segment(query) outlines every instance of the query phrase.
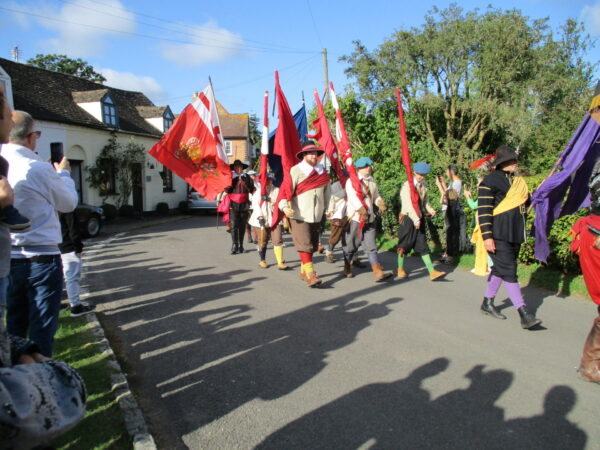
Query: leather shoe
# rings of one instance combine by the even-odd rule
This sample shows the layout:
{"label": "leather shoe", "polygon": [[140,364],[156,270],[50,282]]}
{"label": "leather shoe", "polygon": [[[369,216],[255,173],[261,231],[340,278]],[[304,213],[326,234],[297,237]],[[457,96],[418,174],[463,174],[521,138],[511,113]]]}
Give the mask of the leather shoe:
{"label": "leather shoe", "polygon": [[482,314],[489,315],[497,319],[504,320],[506,319],[506,316],[499,312],[494,305],[494,298],[490,298],[484,297],[480,310]]}

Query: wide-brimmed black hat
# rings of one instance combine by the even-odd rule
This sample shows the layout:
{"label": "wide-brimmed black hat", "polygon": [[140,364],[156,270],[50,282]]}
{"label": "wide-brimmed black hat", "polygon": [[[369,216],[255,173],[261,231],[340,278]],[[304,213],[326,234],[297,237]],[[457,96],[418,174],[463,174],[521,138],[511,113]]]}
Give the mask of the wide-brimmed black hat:
{"label": "wide-brimmed black hat", "polygon": [[242,169],[245,169],[249,167],[249,166],[241,161],[242,160],[236,159],[231,165],[230,163],[230,167],[233,171],[235,165],[238,164],[242,166]]}
{"label": "wide-brimmed black hat", "polygon": [[510,161],[514,161],[518,160],[518,155],[515,149],[506,145],[502,145],[496,149],[495,158],[493,164],[497,167],[503,163]]}

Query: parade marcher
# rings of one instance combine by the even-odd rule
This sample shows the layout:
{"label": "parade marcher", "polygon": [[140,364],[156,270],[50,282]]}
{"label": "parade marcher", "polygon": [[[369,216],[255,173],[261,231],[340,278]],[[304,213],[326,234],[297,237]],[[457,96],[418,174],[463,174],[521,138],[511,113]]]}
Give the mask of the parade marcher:
{"label": "parade marcher", "polygon": [[292,238],[301,260],[301,268],[300,277],[311,287],[315,287],[321,284],[322,280],[318,278],[313,266],[313,253],[317,250],[322,218],[330,198],[330,179],[324,167],[318,163],[318,156],[324,153],[322,149],[310,143],[301,149],[297,155],[300,162],[291,168],[288,181],[291,185],[286,188],[290,193],[291,198],[281,200],[278,206],[290,220]]}
{"label": "parade marcher", "polygon": [[449,165],[446,169],[446,174],[450,182],[446,185],[444,178],[440,175],[436,176],[436,183],[441,195],[442,210],[444,213],[446,237],[446,250],[441,258],[441,262],[450,263],[461,253],[465,251],[467,247],[466,232],[466,220],[464,212],[460,203],[460,197],[462,189],[462,181],[458,175],[458,168],[454,165]]}
{"label": "parade marcher", "polygon": [[407,180],[403,185],[400,192],[401,206],[401,212],[399,216],[398,245],[397,243],[398,255],[398,263],[397,276],[401,279],[405,279],[408,275],[404,268],[404,261],[407,254],[414,249],[420,256],[428,271],[432,281],[438,280],[444,277],[446,273],[435,269],[431,260],[429,247],[427,241],[425,227],[426,227],[425,218],[427,214],[432,216],[436,214],[435,210],[430,204],[428,200],[428,191],[425,176],[430,172],[430,168],[428,164],[424,162],[417,162],[413,167],[413,174],[415,187],[419,197],[419,212],[415,210],[411,198],[409,182]]}
{"label": "parade marcher", "polygon": [[479,187],[478,194],[478,220],[485,249],[491,257],[493,263],[480,312],[498,319],[507,318],[494,307],[494,299],[502,283],[512,303],[519,313],[522,328],[529,329],[541,323],[526,307],[517,278],[517,262],[520,246],[525,240],[525,223],[526,203],[529,198],[528,188],[523,178],[515,175],[518,156],[513,148],[503,145],[496,150],[495,169],[484,178]]}
{"label": "parade marcher", "polygon": [[247,223],[249,217],[250,201],[250,195],[254,189],[253,182],[249,175],[242,171],[249,166],[236,159],[230,166],[233,171],[232,176],[232,185],[225,189],[230,201],[230,207],[229,214],[232,242],[231,254],[244,253],[243,241]]}
{"label": "parade marcher", "polygon": [[[347,278],[352,277],[352,261],[357,250],[362,245],[371,265],[376,283],[392,277],[392,272],[384,272],[378,259],[376,239],[377,228],[376,224],[375,205],[382,213],[386,208],[385,202],[379,194],[377,185],[372,177],[373,161],[367,157],[362,157],[356,161],[355,165],[364,197],[364,205],[358,197],[351,180],[347,179],[346,186],[347,199],[346,212],[349,222],[345,235],[345,243],[343,247],[344,257],[344,273]],[[361,221],[364,225],[360,227]]]}
{"label": "parade marcher", "polygon": [[339,180],[338,180],[331,184],[331,195],[326,214],[327,219],[330,221],[330,232],[325,251],[327,262],[332,263],[335,261],[333,251],[335,247],[344,237],[344,233],[348,220],[346,216],[346,192]]}
{"label": "parade marcher", "polygon": [[266,253],[268,241],[271,240],[273,244],[273,249],[279,270],[286,270],[289,268],[285,263],[283,256],[283,229],[282,224],[278,224],[272,231],[269,226],[272,221],[274,204],[279,193],[279,189],[273,185],[274,175],[268,173],[266,189],[266,198],[262,199],[258,187],[252,197],[253,212],[248,223],[253,227],[254,234],[257,238],[257,244],[260,261],[258,265],[262,268],[267,268]]}
{"label": "parade marcher", "polygon": [[592,299],[598,306],[598,314],[587,337],[584,345],[582,358],[578,371],[583,378],[592,382],[600,383],[600,159],[595,165],[589,182],[591,202],[590,214],[578,220],[573,227],[571,231],[573,238],[571,245],[571,250],[578,254],[585,282],[589,293]]}

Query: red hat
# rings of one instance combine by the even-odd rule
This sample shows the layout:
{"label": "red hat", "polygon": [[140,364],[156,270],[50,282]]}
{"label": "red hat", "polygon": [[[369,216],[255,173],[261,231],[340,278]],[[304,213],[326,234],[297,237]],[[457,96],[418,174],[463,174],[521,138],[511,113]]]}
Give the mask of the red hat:
{"label": "red hat", "polygon": [[303,147],[302,150],[297,153],[297,158],[301,160],[303,159],[303,154],[307,152],[311,152],[315,151],[319,153],[318,157],[325,153],[323,149],[320,148],[313,144],[310,144]]}

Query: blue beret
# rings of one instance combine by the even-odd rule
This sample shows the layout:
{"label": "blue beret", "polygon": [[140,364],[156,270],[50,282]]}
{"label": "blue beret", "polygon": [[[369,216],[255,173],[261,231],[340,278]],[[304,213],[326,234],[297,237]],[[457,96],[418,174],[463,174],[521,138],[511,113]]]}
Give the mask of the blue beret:
{"label": "blue beret", "polygon": [[423,162],[417,162],[413,167],[414,172],[419,173],[417,174],[425,175],[429,173],[430,171],[430,167],[427,163]]}
{"label": "blue beret", "polygon": [[373,162],[369,157],[362,157],[356,161],[355,166],[357,168],[362,168],[368,166],[373,166],[374,163]]}

